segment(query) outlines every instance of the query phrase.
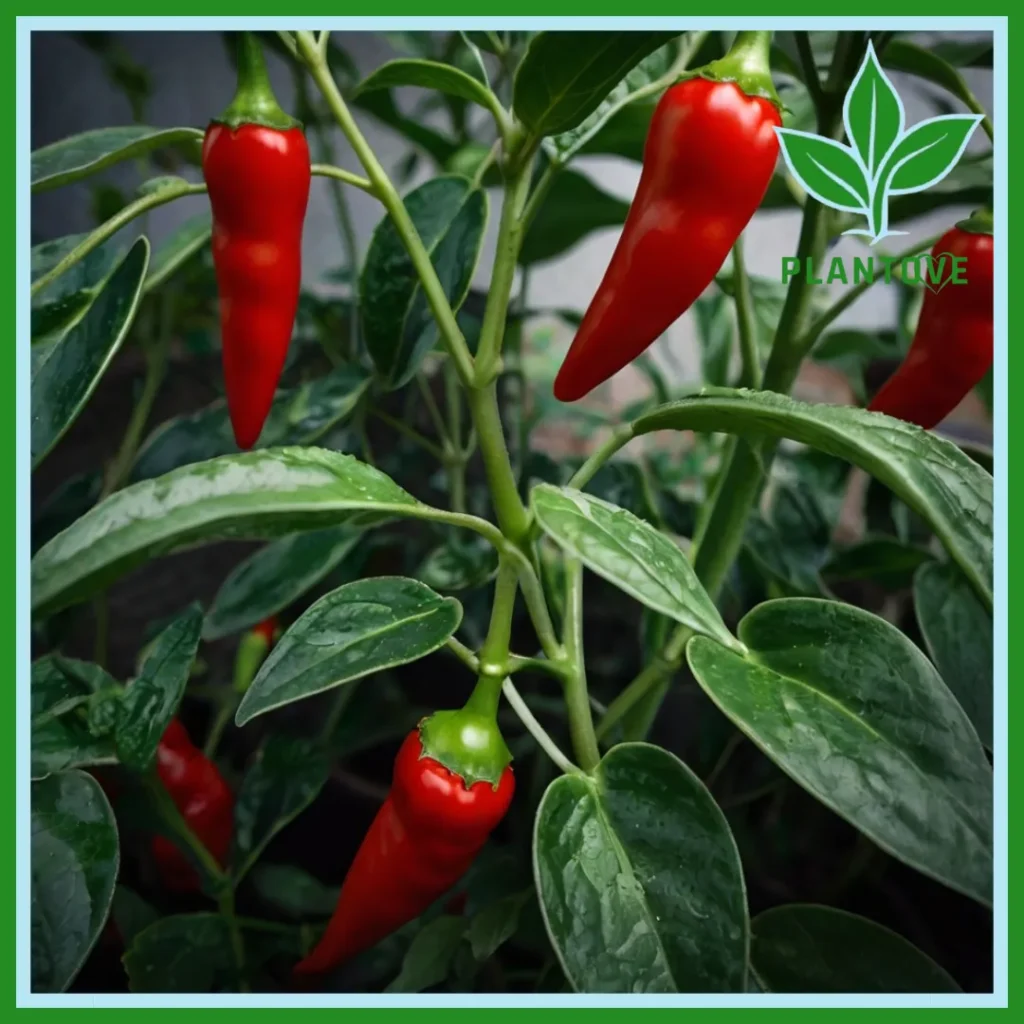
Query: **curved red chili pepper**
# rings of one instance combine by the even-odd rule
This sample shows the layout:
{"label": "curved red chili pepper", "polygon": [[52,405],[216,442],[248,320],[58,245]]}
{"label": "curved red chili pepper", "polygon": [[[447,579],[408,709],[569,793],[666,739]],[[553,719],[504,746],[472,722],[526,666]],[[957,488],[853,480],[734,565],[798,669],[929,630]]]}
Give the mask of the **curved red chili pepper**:
{"label": "curved red chili pepper", "polygon": [[926,293],[912,344],[903,362],[872,400],[868,408],[930,429],[942,421],[983,378],[993,362],[993,277],[994,273],[993,238],[988,232],[967,230],[968,223],[951,228],[932,248],[933,266],[943,257],[963,257],[966,283],[958,284],[947,278],[939,290]]}
{"label": "curved red chili pepper", "polygon": [[220,301],[223,363],[229,412],[238,446],[246,450],[256,444],[269,411],[285,361],[298,305],[301,274],[301,239],[311,180],[310,154],[302,128],[279,108],[271,90],[259,45],[249,34],[243,34],[239,58],[239,84],[235,99],[223,116],[209,125],[204,140],[201,162],[214,218],[212,248]]}
{"label": "curved red chili pepper", "polygon": [[778,142],[774,129],[782,124],[779,112],[772,100],[747,94],[736,82],[695,77],[668,88],[655,109],[647,138],[641,179],[613,257],[554,382],[554,396],[565,403],[580,399],[644,352],[706,290],[764,197],[777,162]]}
{"label": "curved red chili pepper", "polygon": [[422,913],[462,877],[508,809],[515,788],[511,767],[504,767],[497,786],[482,780],[467,787],[462,777],[424,753],[418,728],[407,736],[396,758],[391,792],[373,822],[347,874],[333,915],[319,944],[294,970],[299,976],[323,973],[370,947]]}

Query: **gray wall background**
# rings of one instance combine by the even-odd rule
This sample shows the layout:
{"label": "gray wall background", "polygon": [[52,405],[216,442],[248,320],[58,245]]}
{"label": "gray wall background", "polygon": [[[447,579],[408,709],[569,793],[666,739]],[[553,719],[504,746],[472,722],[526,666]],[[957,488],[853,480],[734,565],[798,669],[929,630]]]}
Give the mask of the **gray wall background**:
{"label": "gray wall background", "polygon": [[[64,32],[34,32],[32,38],[32,148],[87,129],[132,122],[128,103],[106,79],[100,59]],[[150,73],[154,88],[147,119],[154,125],[203,125],[231,99],[235,81],[219,33],[171,32],[116,33],[121,45]],[[530,306],[585,308],[598,285],[614,249],[618,229],[597,231],[568,253],[530,273]],[[304,274],[308,283],[319,281],[324,271],[341,263],[341,251],[325,180],[317,178],[313,182],[304,240]],[[758,213],[745,234],[750,273],[777,277],[782,255],[795,253],[799,224],[797,213]],[[32,199],[32,236],[34,242],[90,228],[89,194],[86,186],[73,186]],[[590,158],[579,159],[574,165],[609,193],[631,200],[640,174],[640,165],[615,158]],[[688,379],[696,375],[699,364],[693,316],[683,316],[659,344],[662,363],[668,348],[675,371]],[[878,285],[839,320],[840,325],[889,326],[895,321],[895,293]],[[369,32],[341,32],[334,34],[364,74],[396,54],[385,38]],[[366,115],[357,115],[363,130],[386,168],[392,171],[408,150],[402,139]],[[203,206],[204,196],[176,201],[151,213],[150,232],[155,243]],[[910,124],[935,114],[925,98],[931,87],[893,71],[892,78],[903,99]],[[377,202],[357,190],[347,190],[362,253],[383,211]],[[948,209],[906,225],[906,244],[940,231],[970,210]],[[275,55],[269,57],[271,78],[283,107],[293,109],[293,90],[290,75]],[[965,77],[986,110],[992,112],[992,74],[985,69],[965,69]],[[491,232],[477,272],[477,286],[486,286],[490,273],[499,194],[492,194]],[[354,170],[361,169],[340,131],[335,141],[341,165]],[[857,239],[843,239],[835,252],[846,257],[865,252]],[[131,166],[112,171],[112,180],[130,186],[137,179]],[[921,34],[914,39],[925,46],[942,37],[969,38],[979,34]],[[422,93],[406,90],[398,92],[400,105],[409,110]],[[984,149],[989,142],[978,129],[970,147]],[[412,184],[430,176],[424,168]],[[560,327],[567,346],[570,332]],[[902,248],[902,240],[893,240],[893,248]]]}

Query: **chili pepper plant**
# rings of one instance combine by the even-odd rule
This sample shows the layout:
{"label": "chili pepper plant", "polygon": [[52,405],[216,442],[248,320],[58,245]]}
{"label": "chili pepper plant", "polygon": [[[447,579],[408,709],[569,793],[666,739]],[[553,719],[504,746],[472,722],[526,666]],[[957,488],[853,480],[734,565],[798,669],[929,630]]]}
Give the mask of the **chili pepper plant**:
{"label": "chili pepper plant", "polygon": [[[329,31],[225,36],[237,93],[209,97],[209,124],[156,128],[147,122],[152,83],[117,37],[83,36],[132,103],[134,123],[85,131],[32,153],[33,192],[91,183],[94,227],[32,248],[32,981],[35,991],[225,992],[940,993],[991,988],[993,837],[992,463],[985,435],[960,436],[946,419],[962,400],[991,395],[993,276],[991,125],[961,69],[992,68],[992,43],[953,35],[925,48],[904,32],[465,32],[391,35],[399,55],[365,74]],[[930,102],[958,148],[940,185],[914,190],[864,142],[910,133],[891,77]],[[606,273],[586,309],[544,309],[530,301],[545,266],[598,228],[622,228]],[[818,187],[801,187],[796,139],[808,137],[871,172],[863,211]],[[795,274],[752,274],[741,242],[749,223],[784,212],[800,217]],[[894,274],[833,285],[836,244],[882,226]],[[641,164],[632,204],[604,193],[585,171],[595,155]],[[696,324],[701,379],[681,380],[660,337],[681,317]],[[934,259],[966,257],[968,288],[943,287],[905,269],[934,247]],[[839,315],[884,293],[897,298],[897,317],[883,330],[845,328]],[[154,246],[148,212],[181,201],[198,212]],[[323,281],[301,267],[302,239],[328,240],[338,264]],[[407,146],[391,173],[370,141],[383,126]],[[640,390],[625,409],[605,401],[608,380],[631,372]],[[360,249],[352,200],[373,204],[378,226]],[[329,191],[335,222],[306,216],[310,184]],[[133,197],[105,177],[114,167],[145,179]],[[830,402],[809,402],[809,382],[831,381]],[[913,223],[927,213],[940,230],[924,239]]]}

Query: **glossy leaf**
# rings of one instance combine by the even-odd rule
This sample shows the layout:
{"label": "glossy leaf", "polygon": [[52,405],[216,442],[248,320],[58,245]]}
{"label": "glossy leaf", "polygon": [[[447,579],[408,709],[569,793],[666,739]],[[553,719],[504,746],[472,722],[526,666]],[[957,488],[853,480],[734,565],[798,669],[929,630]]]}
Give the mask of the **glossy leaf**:
{"label": "glossy leaf", "polygon": [[202,624],[202,611],[198,604],[193,604],[161,632],[149,648],[136,677],[127,688],[121,702],[121,713],[116,732],[116,745],[120,761],[134,771],[145,772],[153,765],[158,744],[181,702],[198,648]]}
{"label": "glossy leaf", "polygon": [[33,192],[42,192],[82,179],[123,161],[143,156],[157,149],[183,143],[197,145],[202,142],[203,132],[191,127],[158,128],[142,125],[101,128],[74,135],[34,151],[31,158],[31,186]]}
{"label": "glossy leaf", "polygon": [[512,894],[490,903],[479,911],[470,921],[467,933],[474,957],[481,962],[486,961],[506,942],[516,933],[523,908],[533,896],[532,888],[521,892]]}
{"label": "glossy leaf", "polygon": [[125,338],[135,316],[149,259],[149,245],[145,238],[139,238],[109,277],[104,287],[80,320],[57,340],[33,346],[31,354],[31,450],[33,467],[37,465],[56,444],[78,416]]}
{"label": "glossy leaf", "polygon": [[457,629],[463,612],[455,598],[442,598],[416,580],[394,577],[377,577],[346,584],[317,601],[288,629],[268,656],[237,710],[235,721],[240,726],[263,713],[383,669],[417,660],[441,647]]}
{"label": "glossy leaf", "polygon": [[209,641],[245,631],[286,608],[318,584],[345,560],[360,543],[362,532],[357,528],[342,526],[294,534],[272,542],[238,565],[222,584],[206,616],[202,636]]}
{"label": "glossy leaf", "polygon": [[288,447],[223,457],[180,469],[156,479],[143,481],[115,493],[47,544],[33,557],[31,582],[34,614],[46,614],[84,599],[147,560],[189,546],[221,539],[261,539],[348,522],[378,523],[397,514],[415,515],[423,506],[382,473],[350,456],[315,448]]}
{"label": "glossy leaf", "polygon": [[262,900],[287,917],[293,919],[316,918],[328,918],[333,912],[339,893],[339,888],[325,885],[299,867],[288,864],[274,864],[263,862],[254,866],[248,877]]}
{"label": "glossy leaf", "polygon": [[[374,230],[360,278],[360,308],[366,344],[382,383],[391,390],[402,386],[414,375],[424,357],[439,340],[438,328],[412,263],[390,217],[385,217]],[[443,175],[425,183],[403,198],[408,212],[427,250],[450,305],[456,311],[466,297],[477,264],[487,222],[487,195],[464,178]]]}
{"label": "glossy leaf", "polygon": [[808,404],[767,392],[705,388],[702,392],[659,408],[633,422],[635,435],[665,429],[719,432],[795,440],[858,465],[889,488],[927,521],[989,608],[992,600],[992,477],[953,444],[905,422],[855,408]]}
{"label": "glossy leaf", "polygon": [[550,939],[568,980],[576,991],[588,993],[742,992],[746,973],[748,926],[745,890],[739,856],[725,819],[703,784],[672,753],[646,744],[625,744],[611,749],[592,775],[562,775],[549,786],[538,808],[534,834],[534,873],[541,906]]}
{"label": "glossy leaf", "polygon": [[129,990],[134,993],[201,993],[217,991],[222,984],[236,984],[236,979],[230,930],[224,918],[214,913],[170,915],[160,919],[136,935],[122,959],[128,976]]}
{"label": "glossy leaf", "polygon": [[369,114],[429,155],[439,167],[444,167],[460,147],[458,142],[430,127],[420,119],[404,115],[399,109],[391,91],[382,89],[362,93],[353,99],[353,106]]}
{"label": "glossy leaf", "polygon": [[118,934],[126,948],[130,948],[135,936],[159,919],[159,912],[131,889],[119,883],[115,888],[112,902],[111,917]]}
{"label": "glossy leaf", "polygon": [[314,741],[277,734],[269,738],[244,777],[235,806],[235,831],[232,858],[235,882],[244,876],[276,834],[313,802],[328,779],[330,764],[326,748]]}
{"label": "glossy leaf", "polygon": [[415,573],[415,577],[432,589],[448,593],[471,589],[481,586],[493,578],[497,570],[497,554],[494,547],[478,536],[467,537],[453,533],[446,541],[430,551]]}
{"label": "glossy leaf", "polygon": [[809,994],[914,993],[953,993],[961,990],[945,971],[903,937],[868,919],[831,907],[794,904],[774,908],[759,915],[752,923],[751,966],[764,990],[769,992]]}
{"label": "glossy leaf", "polygon": [[148,292],[160,287],[182,266],[205,246],[209,243],[212,232],[212,218],[208,210],[187,220],[178,227],[154,252],[144,290]]}
{"label": "glossy leaf", "polygon": [[565,164],[584,146],[624,107],[642,97],[652,95],[652,89],[669,85],[669,74],[680,56],[680,41],[677,37],[640,60],[605,97],[594,111],[571,130],[555,136],[548,141],[547,148],[558,162]]}
{"label": "glossy leaf", "polygon": [[[277,393],[256,447],[260,449],[282,445],[313,444],[351,415],[370,384],[370,375],[359,365],[342,365],[322,377]],[[155,430],[142,445],[132,469],[131,480],[136,481],[157,477],[183,466],[238,452],[226,403],[220,400],[196,412],[168,420]]]}
{"label": "glossy leaf", "polygon": [[991,614],[984,608],[960,571],[954,565],[932,562],[921,567],[914,578],[914,598],[917,620],[933,663],[973,723],[983,743],[991,750],[993,743],[993,623]]}
{"label": "glossy leaf", "polygon": [[632,101],[612,115],[599,130],[579,149],[579,155],[616,156],[639,163],[643,160],[644,149],[656,103],[654,99]]}
{"label": "glossy leaf", "polygon": [[406,953],[399,976],[383,990],[388,993],[415,993],[424,991],[441,983],[447,976],[466,929],[466,921],[460,917],[444,915],[426,924],[415,936]]}
{"label": "glossy leaf", "polygon": [[925,49],[907,40],[896,38],[888,43],[881,59],[887,67],[914,75],[941,87],[969,106],[976,102],[961,73],[937,51],[932,48]]}
{"label": "glossy leaf", "polygon": [[540,526],[557,544],[592,570],[649,608],[731,647],[739,646],[725,626],[715,606],[697,579],[689,560],[673,540],[631,513],[602,500],[572,489],[540,484],[531,492],[531,505]]}
{"label": "glossy leaf", "polygon": [[873,537],[837,551],[822,568],[822,575],[831,580],[868,580],[885,587],[893,589],[909,586],[917,569],[924,564],[933,560],[933,554],[926,549],[906,544],[894,538],[884,537]]}
{"label": "glossy leaf", "polygon": [[519,259],[524,266],[552,259],[569,250],[594,231],[623,224],[629,209],[629,204],[602,191],[584,175],[573,171],[561,171],[557,175],[523,241]]}
{"label": "glossy leaf", "polygon": [[356,90],[356,95],[383,88],[387,89],[398,87],[418,87],[437,91],[475,103],[489,110],[497,101],[486,85],[478,79],[451,65],[424,59],[398,59],[383,64],[360,83]]}
{"label": "glossy leaf", "polygon": [[839,813],[886,851],[928,875],[986,904],[992,899],[992,773],[976,733],[960,706],[923,654],[895,627],[866,611],[834,602],[796,598],[764,602],[743,618],[738,633],[751,652],[745,658],[699,636],[690,640],[686,655],[698,681],[717,706],[785,772],[827,806]]}
{"label": "glossy leaf", "polygon": [[540,32],[531,41],[524,57],[517,69],[514,82],[513,108],[520,120],[538,137],[559,134],[574,128],[598,108],[602,102],[631,69],[645,57],[666,44],[676,33],[664,32],[559,32]]}
{"label": "glossy leaf", "polygon": [[65,991],[81,967],[97,939],[109,913],[119,866],[118,834],[112,811],[98,783],[84,772],[70,771],[31,784],[31,912],[32,990],[37,993],[56,993]]}

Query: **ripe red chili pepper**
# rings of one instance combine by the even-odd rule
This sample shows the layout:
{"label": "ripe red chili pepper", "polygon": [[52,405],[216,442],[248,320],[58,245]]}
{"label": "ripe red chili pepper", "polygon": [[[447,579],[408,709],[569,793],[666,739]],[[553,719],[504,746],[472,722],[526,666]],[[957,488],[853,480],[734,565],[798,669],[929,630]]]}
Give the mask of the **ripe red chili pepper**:
{"label": "ripe red chili pepper", "polygon": [[[872,400],[868,408],[930,429],[942,421],[983,378],[993,362],[993,283],[994,263],[990,216],[978,214],[945,233],[932,248],[933,269],[946,283],[926,293],[914,338],[904,361]],[[948,275],[952,257],[964,257],[963,271],[967,282],[958,284]]]}
{"label": "ripe red chili pepper", "polygon": [[613,257],[554,382],[554,396],[565,403],[580,399],[644,352],[706,290],[764,197],[777,162],[778,142],[774,129],[782,123],[768,68],[768,32],[742,32],[730,53],[695,76],[668,88],[655,109],[645,145],[641,179]]}
{"label": "ripe red chili pepper", "polygon": [[[179,720],[172,719],[157,748],[157,770],[159,777],[185,821],[221,866],[226,862],[233,831],[233,794],[214,763],[195,747]],[[168,888],[178,891],[197,891],[201,884],[195,870],[178,848],[166,838],[158,836],[153,839],[152,850],[160,874]]]}
{"label": "ripe red chili pepper", "polygon": [[391,790],[370,828],[348,872],[333,915],[319,944],[294,970],[300,976],[323,973],[373,945],[426,910],[464,875],[510,806],[515,786],[508,753],[491,717],[466,710],[461,712],[438,712],[407,736],[396,758]]}
{"label": "ripe red chili pepper", "polygon": [[301,271],[301,239],[311,180],[310,153],[301,125],[279,107],[270,86],[259,44],[250,33],[242,33],[239,53],[238,90],[228,109],[207,128],[203,146],[202,165],[214,219],[212,247],[220,301],[223,363],[229,412],[238,446],[246,450],[256,443],[272,403],[285,360],[298,305]]}

